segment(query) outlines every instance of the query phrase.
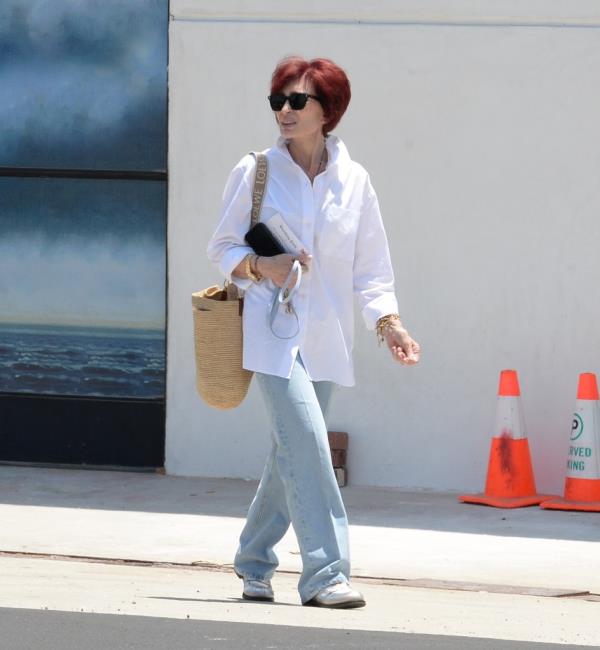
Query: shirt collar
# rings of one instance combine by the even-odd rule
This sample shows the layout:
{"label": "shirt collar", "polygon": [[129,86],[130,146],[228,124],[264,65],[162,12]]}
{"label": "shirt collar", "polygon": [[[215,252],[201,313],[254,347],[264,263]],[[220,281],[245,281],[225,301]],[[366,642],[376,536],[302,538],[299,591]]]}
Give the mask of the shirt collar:
{"label": "shirt collar", "polygon": [[[326,146],[329,160],[328,167],[333,166],[338,166],[350,160],[348,151],[341,139],[334,135],[329,134],[326,139]],[[276,148],[277,151],[293,163],[294,162],[290,155],[286,144],[288,140],[281,136],[277,139]]]}

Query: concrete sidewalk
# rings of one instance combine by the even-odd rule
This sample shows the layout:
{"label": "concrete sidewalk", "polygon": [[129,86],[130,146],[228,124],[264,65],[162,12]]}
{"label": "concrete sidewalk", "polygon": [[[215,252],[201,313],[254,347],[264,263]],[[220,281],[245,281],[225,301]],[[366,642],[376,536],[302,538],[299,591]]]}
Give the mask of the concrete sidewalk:
{"label": "concrete sidewalk", "polygon": [[[42,554],[176,563],[230,566],[247,510],[256,488],[256,483],[240,480],[169,477],[154,474],[0,466],[0,552]],[[489,586],[500,585],[569,591],[588,591],[600,595],[600,514],[546,511],[536,508],[505,510],[459,504],[455,495],[426,492],[405,492],[393,489],[347,487],[342,490],[351,525],[353,576],[385,579],[436,581],[430,586],[440,586],[439,581],[471,582]],[[283,571],[300,572],[300,560],[296,541],[291,529],[277,548]]]}
{"label": "concrete sidewalk", "polygon": [[[174,620],[216,621],[275,626],[279,640],[287,639],[285,626],[300,628],[318,628],[316,632],[330,630],[363,630],[399,633],[397,638],[377,648],[415,648],[418,644],[412,634],[436,635],[437,642],[426,647],[440,650],[452,648],[498,648],[503,646],[483,639],[497,639],[565,644],[598,648],[600,633],[597,620],[600,603],[568,598],[548,598],[507,594],[415,588],[355,579],[354,583],[365,595],[368,607],[351,610],[331,610],[301,607],[297,590],[297,575],[278,572],[273,581],[276,597],[275,603],[252,603],[241,599],[240,582],[232,573],[198,568],[149,565],[142,566],[83,561],[0,557],[2,584],[0,591],[0,623],[3,650],[13,650],[6,640],[6,619],[2,608],[72,612],[82,615],[78,621],[84,627],[87,614],[111,614],[140,616]],[[125,648],[145,648],[138,639],[130,646],[122,638],[115,644],[106,643],[104,647]],[[330,647],[322,643],[290,644],[286,647]],[[50,638],[55,641],[64,632],[54,628]],[[221,648],[223,639],[209,645],[210,649]],[[44,648],[48,645],[42,641],[27,648]],[[58,647],[82,648],[71,642]],[[180,647],[164,642],[163,648]],[[465,637],[471,637],[470,642],[461,643]],[[547,646],[526,646],[539,649]]]}

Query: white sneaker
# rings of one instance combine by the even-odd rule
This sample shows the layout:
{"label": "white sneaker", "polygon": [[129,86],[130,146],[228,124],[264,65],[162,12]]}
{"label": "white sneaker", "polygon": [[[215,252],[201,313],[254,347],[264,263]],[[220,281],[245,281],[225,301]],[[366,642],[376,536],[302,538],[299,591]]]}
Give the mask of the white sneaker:
{"label": "white sneaker", "polygon": [[309,606],[335,608],[355,608],[362,607],[366,605],[363,595],[356,590],[354,590],[347,581],[326,586],[321,590],[310,600],[302,605]]}
{"label": "white sneaker", "polygon": [[244,584],[242,597],[247,600],[274,602],[274,594],[270,580],[255,580],[244,578]]}

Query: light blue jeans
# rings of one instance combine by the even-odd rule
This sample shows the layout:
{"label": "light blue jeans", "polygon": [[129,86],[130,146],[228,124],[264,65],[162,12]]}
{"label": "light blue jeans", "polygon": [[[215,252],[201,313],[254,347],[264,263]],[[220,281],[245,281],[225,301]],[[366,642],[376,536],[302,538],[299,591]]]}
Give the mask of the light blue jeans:
{"label": "light blue jeans", "polygon": [[278,560],[273,548],[283,537],[291,523],[297,536],[303,565],[303,570],[298,587],[301,599],[304,604],[326,585],[349,580],[350,571],[347,516],[333,470],[328,442],[325,418],[335,384],[327,381],[312,382],[308,377],[299,354],[289,379],[260,373],[256,375],[270,418],[272,438],[272,447],[256,495],[250,507],[234,563],[235,572],[241,577],[263,580],[270,579],[278,566]]}

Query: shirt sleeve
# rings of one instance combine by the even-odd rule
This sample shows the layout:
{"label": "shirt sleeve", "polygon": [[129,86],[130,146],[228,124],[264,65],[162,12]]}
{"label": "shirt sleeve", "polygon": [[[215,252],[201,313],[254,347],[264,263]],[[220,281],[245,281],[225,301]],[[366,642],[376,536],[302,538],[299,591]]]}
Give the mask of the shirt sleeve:
{"label": "shirt sleeve", "polygon": [[222,200],[222,206],[218,224],[207,246],[207,255],[210,261],[226,279],[235,284],[242,289],[248,289],[253,283],[251,279],[232,276],[232,272],[247,255],[253,253],[253,249],[246,243],[244,237],[250,227],[251,201],[251,187],[254,178],[255,160],[250,153],[242,159],[230,174],[225,187]]}
{"label": "shirt sleeve", "polygon": [[358,228],[353,269],[353,280],[354,292],[357,297],[367,329],[374,330],[378,319],[388,314],[398,312],[398,305],[394,288],[394,275],[390,255],[388,242],[379,207],[377,196],[367,176],[361,215]]}

